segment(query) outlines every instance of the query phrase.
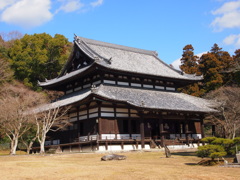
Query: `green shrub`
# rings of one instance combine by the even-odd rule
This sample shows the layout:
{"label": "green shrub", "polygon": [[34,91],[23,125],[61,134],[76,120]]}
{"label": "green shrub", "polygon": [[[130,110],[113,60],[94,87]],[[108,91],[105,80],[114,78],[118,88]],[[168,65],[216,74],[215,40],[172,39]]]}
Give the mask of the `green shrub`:
{"label": "green shrub", "polygon": [[206,137],[202,139],[201,140],[201,141],[207,143],[212,144],[210,143],[216,139],[216,137]]}
{"label": "green shrub", "polygon": [[212,144],[217,145],[223,146],[228,155],[231,155],[232,154],[231,150],[234,145],[234,141],[231,139],[217,138],[215,140],[211,142]]}
{"label": "green shrub", "polygon": [[223,147],[219,145],[205,145],[203,146],[199,146],[198,148],[197,155],[200,157],[205,158],[203,157],[208,157],[212,158],[213,161],[215,159],[213,158],[218,158],[226,155],[227,154]]}
{"label": "green shrub", "polygon": [[230,153],[231,155],[235,155],[236,154],[240,151],[240,145],[236,145],[232,147],[231,146]]}
{"label": "green shrub", "polygon": [[240,145],[240,137],[235,137],[237,138],[233,138],[235,139],[233,141],[235,145]]}
{"label": "green shrub", "polygon": [[209,157],[212,158],[213,161],[215,158],[219,158],[227,155],[227,153],[225,152],[214,152],[210,154]]}

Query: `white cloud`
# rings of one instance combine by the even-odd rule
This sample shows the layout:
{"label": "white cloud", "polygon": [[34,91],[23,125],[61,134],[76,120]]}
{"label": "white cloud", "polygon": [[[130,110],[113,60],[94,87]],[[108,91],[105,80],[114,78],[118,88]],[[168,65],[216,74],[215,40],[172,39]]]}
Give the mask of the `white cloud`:
{"label": "white cloud", "polygon": [[[103,3],[103,0],[91,1],[87,4],[83,4],[81,0],[0,0],[0,22],[4,22],[8,24],[11,24],[19,26],[26,28],[30,28],[34,27],[39,26],[53,19],[53,17],[60,11],[64,11],[62,12],[69,13],[74,12],[85,7],[85,11],[83,10],[80,12],[85,12],[92,8],[96,8],[94,7],[99,6]],[[51,7],[52,3],[54,7]]]}
{"label": "white cloud", "polygon": [[103,2],[103,0],[98,0],[96,1],[91,3],[92,8],[93,7],[100,6]]}
{"label": "white cloud", "polygon": [[1,10],[8,6],[12,4],[16,1],[18,0],[1,0],[0,3],[0,10]]}
{"label": "white cloud", "polygon": [[2,13],[0,17],[0,20],[7,23],[21,26],[25,28],[28,28],[37,26],[42,25],[42,24],[51,20],[53,16],[51,12],[50,11],[51,5],[51,1],[49,0],[18,0],[18,1],[5,9]]}
{"label": "white cloud", "polygon": [[85,5],[79,1],[81,0],[66,0],[61,2],[64,4],[56,11],[59,12],[61,10],[67,13],[76,11],[77,10],[83,7]]}
{"label": "white cloud", "polygon": [[240,48],[240,34],[234,34],[230,35],[223,40],[223,43],[227,45],[234,45],[236,49],[237,48]]}
{"label": "white cloud", "polygon": [[233,1],[224,3],[221,7],[214,11],[212,11],[212,14],[216,16],[217,16],[210,25],[217,31],[221,31],[226,28],[233,28],[240,27],[240,0],[236,0],[238,1]]}
{"label": "white cloud", "polygon": [[[179,67],[181,64],[181,59],[182,57],[172,62],[171,64],[175,69],[180,70],[180,67]],[[207,53],[208,52],[204,52],[202,53],[196,54],[196,56],[201,57],[202,55]]]}

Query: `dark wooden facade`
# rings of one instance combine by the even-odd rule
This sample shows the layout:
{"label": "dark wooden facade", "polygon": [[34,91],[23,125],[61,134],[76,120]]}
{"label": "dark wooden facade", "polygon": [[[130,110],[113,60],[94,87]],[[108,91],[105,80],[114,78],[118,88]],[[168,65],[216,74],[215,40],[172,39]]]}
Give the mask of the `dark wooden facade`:
{"label": "dark wooden facade", "polygon": [[107,142],[122,140],[128,142],[128,140],[138,140],[141,144],[144,148],[146,143],[150,144],[151,140],[158,142],[163,146],[164,144],[164,140],[185,140],[190,139],[195,142],[197,142],[204,136],[201,124],[203,116],[194,114],[176,112],[158,111],[134,109],[123,103],[109,102],[102,100],[95,100],[84,105],[80,105],[71,109],[69,115],[72,125],[63,130],[49,134],[51,143],[55,140],[59,140],[62,144],[66,144],[76,142],[98,141]]}

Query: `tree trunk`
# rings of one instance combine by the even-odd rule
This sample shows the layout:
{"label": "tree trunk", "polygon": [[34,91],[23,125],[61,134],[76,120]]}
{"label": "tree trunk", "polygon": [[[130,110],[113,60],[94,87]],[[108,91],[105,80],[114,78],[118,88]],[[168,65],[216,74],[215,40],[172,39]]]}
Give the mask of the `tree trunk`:
{"label": "tree trunk", "polygon": [[45,146],[44,148],[46,136],[43,132],[42,138],[41,136],[41,141],[39,141],[40,145],[40,154],[45,154]]}
{"label": "tree trunk", "polygon": [[30,154],[30,150],[32,149],[32,146],[35,140],[33,141],[31,141],[27,147],[27,154]]}
{"label": "tree trunk", "polygon": [[232,139],[234,139],[236,135],[236,124],[233,124],[233,132]]}
{"label": "tree trunk", "polygon": [[16,137],[12,139],[11,144],[10,155],[16,155],[16,151],[18,143],[18,138]]}
{"label": "tree trunk", "polygon": [[44,141],[41,141],[40,146],[40,154],[45,154]]}

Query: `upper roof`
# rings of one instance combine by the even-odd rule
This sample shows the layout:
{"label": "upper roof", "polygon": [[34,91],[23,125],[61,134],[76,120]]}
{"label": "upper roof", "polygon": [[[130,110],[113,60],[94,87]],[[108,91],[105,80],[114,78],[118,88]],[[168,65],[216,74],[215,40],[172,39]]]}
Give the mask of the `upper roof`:
{"label": "upper roof", "polygon": [[45,106],[39,109],[44,110],[65,106],[73,104],[81,101],[91,95],[95,96],[112,101],[123,102],[128,104],[134,107],[158,110],[189,112],[200,112],[204,113],[211,112],[217,112],[211,107],[213,106],[212,102],[204,99],[188,95],[183,93],[173,92],[159,91],[143,89],[128,88],[124,87],[119,87],[104,85],[100,85],[99,87],[76,92],[64,96],[57,101]]}
{"label": "upper roof", "polygon": [[[117,70],[126,72],[157,76],[169,78],[188,80],[200,80],[203,78],[200,76],[190,75],[186,75],[179,71],[174,69],[165,63],[157,57],[157,53],[154,51],[140,49],[119,45],[94,40],[76,36],[74,42],[77,47],[89,57],[95,61],[93,63],[113,70]],[[43,86],[56,83],[61,81],[64,79],[73,77],[82,72],[83,71],[79,69],[69,73],[66,75],[62,72],[59,77],[48,81],[39,83],[42,87]],[[65,71],[65,69],[62,70]]]}
{"label": "upper roof", "polygon": [[88,53],[90,57],[94,59],[99,59],[95,62],[108,68],[113,69],[131,72],[143,74],[174,78],[179,79],[189,79],[194,80],[198,79],[199,80],[202,76],[187,76],[183,75],[180,71],[174,69],[165,63],[157,57],[156,51],[152,51],[140,49],[119,45],[98,41],[77,36],[76,35],[75,42],[79,48],[83,50]]}

